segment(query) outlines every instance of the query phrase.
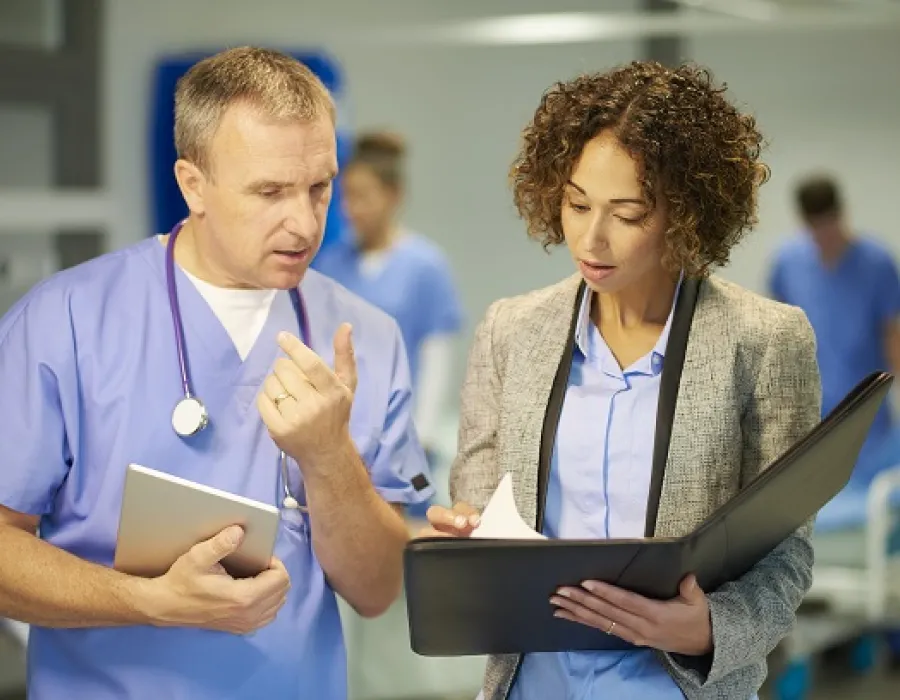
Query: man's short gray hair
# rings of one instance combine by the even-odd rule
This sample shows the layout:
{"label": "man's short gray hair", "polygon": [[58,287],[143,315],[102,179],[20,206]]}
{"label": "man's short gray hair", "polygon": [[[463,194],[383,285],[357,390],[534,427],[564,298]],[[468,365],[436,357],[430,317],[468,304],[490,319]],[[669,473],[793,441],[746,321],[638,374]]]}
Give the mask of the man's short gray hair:
{"label": "man's short gray hair", "polygon": [[325,114],[335,121],[335,107],[331,96],[323,84],[310,69],[289,55],[273,50],[254,47],[241,47],[224,51],[198,62],[180,79],[176,88],[174,137],[178,157],[193,163],[202,170],[209,172],[209,145],[228,107],[236,103],[244,103],[259,109],[262,114],[277,120],[312,121]]}

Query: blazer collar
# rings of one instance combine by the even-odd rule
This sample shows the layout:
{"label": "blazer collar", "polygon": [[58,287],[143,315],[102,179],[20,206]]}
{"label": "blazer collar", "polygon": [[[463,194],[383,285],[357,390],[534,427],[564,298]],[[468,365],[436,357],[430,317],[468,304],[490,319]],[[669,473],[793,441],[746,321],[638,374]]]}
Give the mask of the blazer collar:
{"label": "blazer collar", "polygon": [[[523,337],[526,344],[522,356],[528,364],[516,375],[528,377],[530,399],[522,408],[531,415],[524,416],[526,426],[542,426],[541,431],[531,430],[521,438],[526,441],[527,464],[537,464],[539,469],[525,469],[522,478],[522,493],[537,496],[523,500],[536,506],[534,513],[522,513],[524,518],[533,520],[536,530],[542,528],[544,507],[553,449],[571,368],[584,284],[579,275],[560,286],[560,294],[547,305],[555,308],[542,328],[531,328]],[[690,332],[701,284],[700,280],[690,279],[680,283],[671,321],[659,397],[651,483],[647,509],[646,536],[652,536],[655,530],[680,386]]]}

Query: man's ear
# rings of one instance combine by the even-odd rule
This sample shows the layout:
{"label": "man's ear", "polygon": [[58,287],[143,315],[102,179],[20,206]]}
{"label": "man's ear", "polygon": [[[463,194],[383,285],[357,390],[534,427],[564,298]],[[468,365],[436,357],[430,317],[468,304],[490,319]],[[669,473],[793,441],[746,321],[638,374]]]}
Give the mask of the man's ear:
{"label": "man's ear", "polygon": [[205,202],[204,198],[207,179],[203,172],[194,164],[184,159],[180,159],[175,162],[174,171],[175,177],[183,197],[191,213],[202,215],[205,211]]}

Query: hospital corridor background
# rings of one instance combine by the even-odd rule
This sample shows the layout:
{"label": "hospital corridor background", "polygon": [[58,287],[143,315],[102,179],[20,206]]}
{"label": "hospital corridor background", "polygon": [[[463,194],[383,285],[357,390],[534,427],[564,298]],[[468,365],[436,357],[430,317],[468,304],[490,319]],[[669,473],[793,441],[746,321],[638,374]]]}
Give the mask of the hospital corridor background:
{"label": "hospital corridor background", "polygon": [[[394,159],[386,181],[402,173],[402,197],[387,200],[403,238],[382,256],[359,255],[359,293],[388,304],[401,297],[407,320],[421,330],[403,336],[415,345],[421,421],[439,504],[450,505],[448,474],[456,448],[458,395],[475,326],[492,301],[553,283],[573,271],[566,250],[546,251],[528,238],[513,206],[507,174],[521,134],[544,90],[554,82],[641,58],[672,65],[691,60],[706,65],[755,118],[768,140],[763,156],[772,177],[761,189],[759,222],[720,275],[761,294],[773,296],[773,269],[787,242],[807,237],[797,187],[816,178],[835,185],[849,230],[900,261],[900,0],[154,0],[0,0],[0,315],[28,290],[53,273],[167,230],[185,213],[172,174],[171,116],[174,82],[192,63],[221,49],[249,44],[281,49],[307,63],[336,97],[341,169],[320,256],[343,271],[372,212],[352,203],[366,183],[341,180],[362,158],[358,138],[369,134]],[[865,478],[828,507],[816,536],[815,581],[791,635],[772,653],[762,697],[772,700],[883,700],[900,697],[900,619],[900,430],[895,423]],[[480,689],[484,658],[425,658],[410,651],[405,602],[401,597],[382,617],[364,620],[343,604],[341,612],[348,656],[350,700],[472,700]],[[26,627],[0,618],[0,700],[24,699]],[[434,296],[400,284],[413,276],[409,266],[422,259],[430,260],[429,277],[442,279]],[[407,514],[412,534],[424,526],[424,509]],[[874,277],[864,268],[848,283],[865,287]],[[786,275],[804,275],[796,265]],[[890,400],[900,408],[896,387]]]}

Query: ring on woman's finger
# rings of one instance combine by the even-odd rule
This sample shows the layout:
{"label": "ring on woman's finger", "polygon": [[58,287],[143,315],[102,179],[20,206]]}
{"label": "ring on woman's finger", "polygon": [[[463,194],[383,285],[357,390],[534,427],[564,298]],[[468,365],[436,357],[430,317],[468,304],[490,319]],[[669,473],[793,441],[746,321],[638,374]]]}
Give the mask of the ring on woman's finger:
{"label": "ring on woman's finger", "polygon": [[613,620],[610,625],[606,631],[606,634],[611,635],[613,632],[615,628],[617,623]]}

